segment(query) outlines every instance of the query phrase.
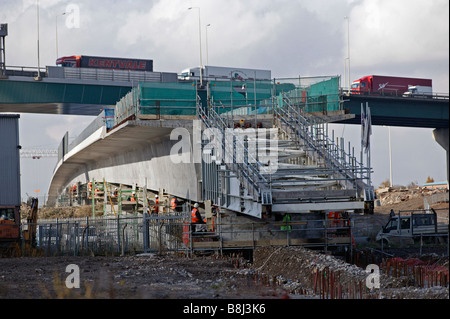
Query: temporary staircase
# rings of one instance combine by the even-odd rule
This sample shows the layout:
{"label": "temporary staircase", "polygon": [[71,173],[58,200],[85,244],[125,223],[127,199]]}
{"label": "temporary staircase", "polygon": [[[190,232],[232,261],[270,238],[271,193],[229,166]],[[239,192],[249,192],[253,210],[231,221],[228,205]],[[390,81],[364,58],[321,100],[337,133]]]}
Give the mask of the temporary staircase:
{"label": "temporary staircase", "polygon": [[[373,190],[370,186],[370,170],[361,163],[350,148],[346,152],[343,143],[334,143],[334,137],[329,138],[326,123],[320,117],[306,116],[302,114],[300,107],[291,102],[286,95],[282,95],[273,106],[274,128],[268,129],[233,129],[235,121],[220,113],[220,108],[215,106],[204,108],[199,104],[198,113],[205,128],[218,130],[223,138],[217,146],[220,150],[210,148],[202,153],[210,159],[203,163],[203,187],[205,191],[205,199],[209,199],[223,207],[261,218],[262,211],[299,213],[313,211],[363,209],[365,201],[373,201]],[[204,147],[209,141],[204,141]]]}

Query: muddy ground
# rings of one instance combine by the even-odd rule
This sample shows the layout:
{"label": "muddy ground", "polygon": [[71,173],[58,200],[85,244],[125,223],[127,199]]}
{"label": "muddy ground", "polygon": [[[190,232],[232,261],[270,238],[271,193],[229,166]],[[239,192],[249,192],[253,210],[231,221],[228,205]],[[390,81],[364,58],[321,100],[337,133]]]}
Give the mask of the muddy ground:
{"label": "muddy ground", "polygon": [[[71,299],[205,299],[209,300],[228,299],[321,299],[321,292],[315,289],[313,283],[315,272],[326,269],[339,273],[339,281],[345,286],[343,299],[449,299],[449,287],[418,288],[402,278],[381,277],[381,289],[371,293],[367,292],[345,295],[349,287],[356,287],[359,283],[364,284],[367,275],[364,269],[344,262],[340,259],[299,247],[268,248],[258,248],[254,254],[254,263],[251,264],[241,257],[226,257],[208,256],[188,258],[183,256],[167,255],[161,256],[150,254],[120,257],[61,257],[35,258],[29,257],[0,259],[0,299],[54,299],[58,298]],[[79,270],[79,288],[69,289],[75,273],[66,268],[70,265],[75,265]],[[448,268],[448,258],[440,260]]]}
{"label": "muddy ground", "polygon": [[[248,299],[283,298],[286,292],[283,288],[264,284],[256,280],[244,265],[245,261],[241,258],[228,258],[202,257],[188,258],[181,256],[159,256],[151,254],[122,257],[60,257],[38,258],[0,258],[0,299],[11,298],[30,298],[34,299],[47,298],[62,298],[129,299],[228,299],[243,298]],[[72,272],[66,272],[66,267],[73,264],[78,265],[80,272],[80,289],[66,289],[66,280]]]}

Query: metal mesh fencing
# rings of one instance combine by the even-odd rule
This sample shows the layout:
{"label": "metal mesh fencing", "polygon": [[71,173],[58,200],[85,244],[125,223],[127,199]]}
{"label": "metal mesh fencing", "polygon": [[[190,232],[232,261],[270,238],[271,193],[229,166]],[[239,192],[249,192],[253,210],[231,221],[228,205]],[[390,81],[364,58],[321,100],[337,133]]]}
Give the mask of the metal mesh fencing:
{"label": "metal mesh fencing", "polygon": [[[159,252],[178,251],[186,249],[182,242],[184,219],[181,212],[177,214],[164,216],[153,215],[106,217],[46,220],[40,220],[37,224],[36,246],[47,256],[62,255],[86,255],[90,254],[101,255],[121,255],[139,252]],[[30,227],[32,225],[24,224],[23,229]]]}
{"label": "metal mesh fencing", "polygon": [[285,79],[276,79],[275,94],[278,98],[278,104],[282,103],[282,97],[287,97],[294,104],[300,108],[304,112],[319,112],[336,111],[341,109],[340,96],[340,77],[328,77],[314,77]]}
{"label": "metal mesh fencing", "polygon": [[[247,248],[270,245],[281,246],[319,246],[323,247],[341,245],[350,245],[351,230],[352,226],[349,219],[315,219],[299,220],[295,217],[291,220],[290,216],[282,221],[240,222],[233,218],[224,220],[219,213],[207,220],[207,224],[201,225],[191,225],[189,207],[185,204],[180,211],[171,211],[167,214],[152,214],[121,216],[88,217],[71,219],[39,220],[37,227],[36,244],[45,256],[66,255],[121,255],[145,252],[159,253],[178,252],[190,253],[203,250],[220,251],[228,249]],[[23,224],[22,230],[31,226],[27,224]]]}
{"label": "metal mesh fencing", "polygon": [[197,89],[195,83],[140,83],[139,86],[140,98],[139,113],[142,115],[189,115],[191,116],[196,115],[197,97]]}
{"label": "metal mesh fencing", "polygon": [[135,251],[143,251],[143,243],[142,217],[137,216],[127,217],[104,217],[42,221],[38,221],[37,228],[36,245],[41,249],[43,253],[49,256],[54,255],[78,255],[94,253],[95,254],[123,254]]}

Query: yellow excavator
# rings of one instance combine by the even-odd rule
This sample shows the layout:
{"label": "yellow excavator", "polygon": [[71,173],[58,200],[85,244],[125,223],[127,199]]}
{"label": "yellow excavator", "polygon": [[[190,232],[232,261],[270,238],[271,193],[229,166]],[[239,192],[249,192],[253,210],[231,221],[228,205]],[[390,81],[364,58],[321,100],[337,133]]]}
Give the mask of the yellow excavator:
{"label": "yellow excavator", "polygon": [[28,207],[29,207],[28,212],[26,228],[22,230],[23,249],[23,253],[27,255],[32,254],[36,247],[37,220],[38,216],[38,198],[32,198],[29,200]]}
{"label": "yellow excavator", "polygon": [[26,224],[23,225],[22,236],[20,230],[20,219],[18,220],[12,215],[16,214],[8,214],[12,216],[6,215],[7,210],[5,208],[2,216],[0,216],[0,255],[5,257],[38,255],[39,251],[36,247],[37,219],[38,215],[38,198],[30,198],[27,203],[26,216]]}

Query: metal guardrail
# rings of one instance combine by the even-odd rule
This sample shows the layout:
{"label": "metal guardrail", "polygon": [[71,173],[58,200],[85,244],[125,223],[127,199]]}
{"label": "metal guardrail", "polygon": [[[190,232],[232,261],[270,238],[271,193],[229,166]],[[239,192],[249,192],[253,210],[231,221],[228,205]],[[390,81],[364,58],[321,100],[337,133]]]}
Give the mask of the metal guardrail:
{"label": "metal guardrail", "polygon": [[5,71],[5,75],[8,76],[18,76],[33,77],[37,77],[39,72],[41,77],[47,77],[47,69],[45,68],[30,67],[24,66],[6,66]]}
{"label": "metal guardrail", "polygon": [[340,88],[341,94],[348,96],[366,96],[371,97],[371,96],[383,98],[383,97],[387,98],[391,98],[414,99],[427,99],[448,100],[449,98],[449,93],[445,93],[437,92],[430,94],[421,94],[405,95],[404,92],[379,92],[361,93],[362,94],[357,93],[353,93],[347,88]]}

